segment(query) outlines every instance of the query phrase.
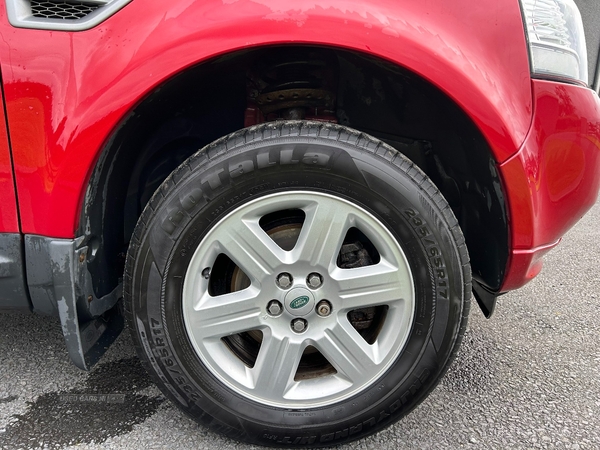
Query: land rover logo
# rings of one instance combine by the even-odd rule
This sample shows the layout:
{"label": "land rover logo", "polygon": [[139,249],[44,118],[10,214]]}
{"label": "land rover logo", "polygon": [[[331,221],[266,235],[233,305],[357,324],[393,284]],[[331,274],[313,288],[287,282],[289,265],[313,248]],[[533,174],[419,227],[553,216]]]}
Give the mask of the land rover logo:
{"label": "land rover logo", "polygon": [[290,302],[290,308],[295,309],[299,309],[303,307],[307,304],[309,303],[309,297],[307,296],[299,296]]}

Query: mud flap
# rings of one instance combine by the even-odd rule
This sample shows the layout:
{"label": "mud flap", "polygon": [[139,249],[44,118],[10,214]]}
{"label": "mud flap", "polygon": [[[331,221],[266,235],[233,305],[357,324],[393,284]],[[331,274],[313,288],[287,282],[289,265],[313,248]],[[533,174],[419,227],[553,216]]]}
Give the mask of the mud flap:
{"label": "mud flap", "polygon": [[473,280],[472,285],[473,293],[476,300],[485,317],[489,319],[492,315],[494,311],[497,299],[500,294],[493,293],[480,283],[476,280]]}
{"label": "mud flap", "polygon": [[93,293],[90,274],[87,270],[86,257],[88,248],[81,245],[82,239],[55,239],[39,236],[26,235],[25,240],[25,252],[28,284],[34,310],[45,314],[56,315],[60,318],[65,341],[70,358],[76,366],[84,370],[89,370],[99,359],[123,329],[124,323],[120,301],[122,288],[120,286],[108,295],[97,299]]}

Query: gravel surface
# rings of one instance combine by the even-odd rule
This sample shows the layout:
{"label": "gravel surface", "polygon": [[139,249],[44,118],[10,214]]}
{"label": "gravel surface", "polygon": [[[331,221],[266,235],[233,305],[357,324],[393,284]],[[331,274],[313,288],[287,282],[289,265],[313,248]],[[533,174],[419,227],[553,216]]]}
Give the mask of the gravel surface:
{"label": "gravel surface", "polygon": [[[476,306],[472,309],[469,327],[459,356],[437,389],[413,412],[402,421],[382,432],[364,440],[343,446],[338,449],[520,448],[600,449],[600,318],[598,311],[600,304],[600,200],[592,210],[564,239],[560,246],[549,254],[542,274],[525,288],[502,297],[492,320],[486,320]],[[218,436],[193,423],[171,405],[152,384],[137,361],[128,333],[124,333],[92,372],[82,372],[69,363],[58,322],[44,317],[5,314],[0,317],[0,448],[132,449],[149,448],[190,449],[256,449]]]}

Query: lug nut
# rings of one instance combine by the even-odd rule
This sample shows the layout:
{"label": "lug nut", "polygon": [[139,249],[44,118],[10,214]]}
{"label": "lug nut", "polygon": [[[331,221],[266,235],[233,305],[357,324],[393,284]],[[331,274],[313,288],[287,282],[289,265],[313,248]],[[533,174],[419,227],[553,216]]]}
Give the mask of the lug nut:
{"label": "lug nut", "polygon": [[316,311],[318,315],[323,317],[327,316],[331,314],[332,307],[329,301],[325,300],[321,300],[317,305],[316,307]]}
{"label": "lug nut", "polygon": [[300,333],[304,332],[307,328],[308,324],[306,320],[304,319],[298,318],[293,320],[292,319],[291,326],[293,331],[297,333]]}
{"label": "lug nut", "polygon": [[292,280],[293,282],[292,276],[288,273],[280,273],[277,278],[277,285],[283,289],[288,289],[292,284]]}
{"label": "lug nut", "polygon": [[268,303],[267,308],[269,314],[273,316],[277,316],[281,314],[283,309],[282,305],[278,300],[273,300]]}
{"label": "lug nut", "polygon": [[312,273],[308,275],[307,279],[307,283],[310,288],[315,289],[316,289],[320,287],[322,283],[322,278],[320,274],[316,273]]}

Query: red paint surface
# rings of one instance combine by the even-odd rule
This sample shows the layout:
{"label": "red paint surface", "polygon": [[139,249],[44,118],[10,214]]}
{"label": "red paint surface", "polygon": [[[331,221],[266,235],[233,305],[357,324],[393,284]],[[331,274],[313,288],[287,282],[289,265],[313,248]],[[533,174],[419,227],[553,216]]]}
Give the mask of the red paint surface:
{"label": "red paint surface", "polygon": [[285,43],[310,43],[347,48],[373,54],[407,67],[432,82],[454,99],[473,119],[492,146],[498,161],[505,161],[522,145],[531,121],[531,90],[525,39],[518,2],[448,0],[296,0],[174,0],[166,3],[162,0],[132,1],[107,21],[92,30],[74,33],[19,29],[10,26],[5,16],[4,3],[0,5],[0,59],[4,79],[23,232],[58,237],[73,237],[89,175],[104,144],[126,114],[154,88],[178,72],[213,56],[248,47]]}
{"label": "red paint surface", "polygon": [[0,233],[10,233],[19,232],[18,218],[17,211],[14,184],[11,163],[10,151],[5,119],[4,110],[2,106],[2,96],[0,92]]}
{"label": "red paint surface", "polygon": [[534,80],[533,85],[535,114],[532,128],[521,150],[516,155],[501,166],[501,172],[507,193],[513,254],[502,290],[509,290],[521,286],[541,270],[541,255],[547,251],[547,246],[553,244],[593,206],[597,198],[600,185],[600,99],[591,90],[577,86]]}

